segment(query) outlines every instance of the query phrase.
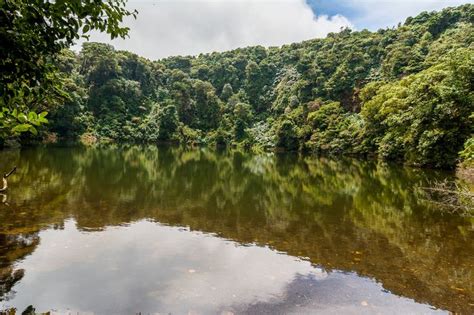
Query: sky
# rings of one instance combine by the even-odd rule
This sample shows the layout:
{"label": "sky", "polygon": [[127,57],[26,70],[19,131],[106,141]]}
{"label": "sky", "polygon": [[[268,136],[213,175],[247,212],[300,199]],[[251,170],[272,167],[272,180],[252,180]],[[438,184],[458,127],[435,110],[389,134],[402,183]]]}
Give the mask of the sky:
{"label": "sky", "polygon": [[[108,35],[95,32],[91,34],[90,41],[110,43],[117,49],[130,51],[153,60],[175,55],[194,55],[255,45],[270,46],[278,46],[309,39],[325,37],[329,33],[348,27],[357,30],[366,29],[373,30],[394,26],[403,21],[409,16],[413,16],[423,11],[439,10],[446,7],[470,3],[474,3],[474,0],[321,0],[129,0],[127,4],[128,9],[139,11],[137,19],[127,18],[123,23],[130,28],[129,38],[110,40]],[[79,51],[83,39],[72,48]]]}

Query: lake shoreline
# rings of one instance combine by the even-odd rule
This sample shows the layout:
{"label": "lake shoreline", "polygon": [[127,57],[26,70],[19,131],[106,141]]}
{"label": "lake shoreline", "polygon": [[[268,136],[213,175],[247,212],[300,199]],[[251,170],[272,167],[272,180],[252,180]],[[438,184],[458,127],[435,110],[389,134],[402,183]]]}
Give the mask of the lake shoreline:
{"label": "lake shoreline", "polygon": [[18,149],[28,147],[48,146],[69,147],[79,146],[90,147],[123,146],[127,147],[136,145],[141,146],[155,145],[161,147],[180,147],[190,149],[206,148],[212,150],[225,150],[238,151],[256,154],[263,153],[284,153],[299,154],[306,156],[336,158],[352,158],[362,161],[374,161],[382,163],[392,163],[406,167],[410,167],[420,169],[428,169],[450,171],[456,172],[459,177],[474,183],[474,165],[459,162],[456,166],[451,168],[441,167],[435,167],[428,165],[420,165],[407,163],[402,160],[393,160],[380,158],[375,154],[364,154],[345,152],[336,153],[326,152],[312,152],[308,149],[290,150],[280,147],[265,148],[259,147],[243,147],[235,145],[222,145],[194,143],[187,144],[176,141],[140,142],[131,141],[129,142],[116,141],[112,139],[87,138],[85,139],[73,140],[57,139],[56,137],[48,138],[41,141],[34,140],[21,143],[16,140],[7,141],[3,146],[0,146],[0,151],[5,150]]}

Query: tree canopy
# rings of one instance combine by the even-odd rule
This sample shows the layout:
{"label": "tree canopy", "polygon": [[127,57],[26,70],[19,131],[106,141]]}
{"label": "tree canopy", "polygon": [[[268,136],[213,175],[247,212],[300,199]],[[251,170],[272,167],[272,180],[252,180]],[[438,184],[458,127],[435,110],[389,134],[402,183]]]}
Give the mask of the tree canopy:
{"label": "tree canopy", "polygon": [[[256,149],[302,150],[321,153],[371,155],[416,165],[446,168],[452,167],[461,159],[472,159],[473,114],[474,5],[468,4],[435,12],[425,12],[410,18],[395,28],[381,29],[375,32],[344,30],[326,37],[283,46],[266,48],[257,46],[193,56],[177,56],[151,61],[126,51],[118,51],[108,44],[85,43],[79,55],[64,49],[57,53],[53,63],[64,83],[65,99],[57,104],[49,103],[51,125],[44,131],[66,139],[78,139],[83,136],[100,141],[121,141],[148,142],[171,141],[189,144],[227,145]],[[117,24],[112,33],[122,37],[127,32]],[[114,12],[121,17],[130,14],[120,7]],[[100,23],[89,27],[100,28]]]}
{"label": "tree canopy", "polygon": [[29,130],[36,135],[36,126],[47,122],[45,110],[38,116],[35,111],[53,108],[57,104],[62,105],[67,95],[62,88],[61,75],[56,71],[57,57],[61,50],[68,47],[81,37],[87,38],[90,31],[96,30],[108,33],[113,38],[127,36],[128,28],[119,26],[124,17],[137,14],[125,9],[126,0],[108,0],[104,1],[82,0],[58,0],[54,1],[36,0],[1,0],[0,5],[0,77],[0,139]]}

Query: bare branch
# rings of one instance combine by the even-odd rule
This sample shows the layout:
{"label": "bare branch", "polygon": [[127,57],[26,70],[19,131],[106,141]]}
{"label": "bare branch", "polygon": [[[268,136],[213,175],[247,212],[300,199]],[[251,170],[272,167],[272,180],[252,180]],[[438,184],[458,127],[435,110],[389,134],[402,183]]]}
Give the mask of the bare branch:
{"label": "bare branch", "polygon": [[15,165],[12,170],[3,176],[5,178],[7,178],[15,172],[17,168]]}
{"label": "bare branch", "polygon": [[8,189],[8,185],[7,178],[11,175],[16,171],[17,167],[15,166],[11,171],[5,174],[4,175],[2,179],[3,185],[3,186],[4,187],[0,188],[0,192],[4,192]]}

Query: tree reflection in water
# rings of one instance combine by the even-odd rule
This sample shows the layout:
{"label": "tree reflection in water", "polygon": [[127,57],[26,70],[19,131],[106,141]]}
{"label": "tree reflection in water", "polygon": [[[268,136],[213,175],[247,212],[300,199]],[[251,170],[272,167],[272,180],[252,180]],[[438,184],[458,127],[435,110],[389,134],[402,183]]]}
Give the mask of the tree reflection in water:
{"label": "tree reflection in water", "polygon": [[345,159],[336,160],[287,154],[277,155],[267,154],[255,155],[229,151],[215,152],[210,150],[131,146],[100,148],[41,148],[0,152],[2,165],[18,165],[18,173],[10,180],[9,205],[0,205],[0,297],[6,300],[13,292],[15,283],[22,277],[22,270],[15,270],[15,264],[33,252],[39,241],[37,232],[49,228],[61,229],[66,219],[73,218],[81,231],[100,231],[107,227],[147,219],[175,226],[187,226],[192,230],[208,232],[243,244],[250,243],[265,245],[293,256],[306,257],[314,264],[328,270],[349,271],[376,279],[388,290],[396,294],[451,311],[468,313],[473,311],[474,296],[473,255],[473,227],[471,218],[442,213],[435,204],[424,201],[422,188],[435,180],[453,179],[449,173],[409,168]]}

